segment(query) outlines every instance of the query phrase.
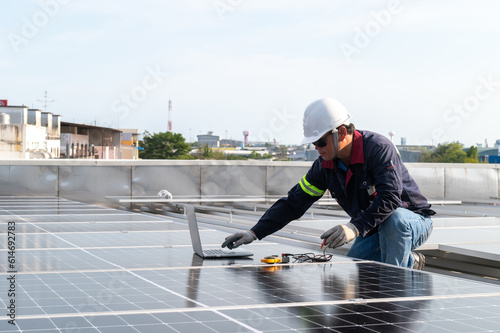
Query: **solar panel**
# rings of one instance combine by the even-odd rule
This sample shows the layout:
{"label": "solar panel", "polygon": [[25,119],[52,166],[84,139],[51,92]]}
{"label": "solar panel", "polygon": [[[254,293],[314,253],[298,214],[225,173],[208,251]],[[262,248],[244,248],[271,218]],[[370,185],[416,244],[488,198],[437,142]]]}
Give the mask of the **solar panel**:
{"label": "solar panel", "polygon": [[[1,226],[0,277],[4,281],[9,277],[7,220],[16,220],[16,326],[9,324],[7,316],[0,323],[1,332],[202,332],[312,332],[317,331],[346,332],[476,332],[497,330],[500,317],[500,286],[334,255],[332,261],[324,263],[292,263],[273,266],[259,263],[262,257],[283,252],[299,253],[312,252],[309,248],[265,241],[251,243],[248,247],[255,254],[254,258],[203,260],[193,254],[185,219],[165,216],[105,209],[57,198],[5,198],[0,198]],[[214,226],[201,224],[200,233],[205,245],[219,245],[227,234]],[[12,298],[6,297],[7,285],[4,289],[0,304],[5,309]],[[38,202],[44,202],[47,211],[36,211]]]}

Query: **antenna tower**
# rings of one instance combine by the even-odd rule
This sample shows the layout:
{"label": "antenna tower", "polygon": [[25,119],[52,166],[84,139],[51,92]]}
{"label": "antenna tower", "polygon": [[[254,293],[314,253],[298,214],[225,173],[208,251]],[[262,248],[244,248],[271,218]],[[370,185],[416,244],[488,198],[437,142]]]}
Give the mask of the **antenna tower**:
{"label": "antenna tower", "polygon": [[172,102],[173,101],[169,100],[168,109],[168,129],[167,127],[168,132],[172,132]]}
{"label": "antenna tower", "polygon": [[56,100],[52,100],[48,101],[47,98],[47,91],[45,91],[44,100],[37,99],[39,100],[36,101],[43,102],[44,104],[44,111],[47,112],[47,104],[50,103],[54,102]]}

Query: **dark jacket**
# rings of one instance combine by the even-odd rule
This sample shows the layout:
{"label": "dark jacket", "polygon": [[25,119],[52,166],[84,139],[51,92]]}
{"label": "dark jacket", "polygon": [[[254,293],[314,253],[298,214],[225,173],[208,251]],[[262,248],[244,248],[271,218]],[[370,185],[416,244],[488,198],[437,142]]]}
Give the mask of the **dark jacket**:
{"label": "dark jacket", "polygon": [[378,231],[378,225],[387,219],[397,207],[402,207],[424,216],[430,216],[435,214],[427,200],[421,193],[417,185],[406,169],[396,148],[390,140],[379,134],[367,131],[356,131],[353,136],[350,165],[346,168],[340,160],[324,161],[322,157],[318,157],[302,180],[290,190],[287,197],[280,199],[271,207],[267,211],[252,229],[256,236],[260,239],[281,229],[291,221],[300,218],[314,202],[318,200],[328,189],[333,197],[351,218],[351,223],[355,225],[361,236],[370,235]]}

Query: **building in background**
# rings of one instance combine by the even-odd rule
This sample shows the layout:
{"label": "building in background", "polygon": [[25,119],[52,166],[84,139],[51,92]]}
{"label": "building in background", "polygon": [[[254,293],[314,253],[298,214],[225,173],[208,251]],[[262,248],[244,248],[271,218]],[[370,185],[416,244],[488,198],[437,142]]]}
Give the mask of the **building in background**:
{"label": "building in background", "polygon": [[240,140],[226,139],[220,139],[219,142],[220,147],[241,147],[241,146],[243,143],[244,142]]}
{"label": "building in background", "polygon": [[50,158],[59,158],[60,154],[60,116],[47,112],[36,109],[30,109],[26,106],[8,106],[6,100],[2,100],[2,105],[0,105],[0,158],[5,159],[27,159]]}
{"label": "building in background", "polygon": [[220,146],[220,136],[213,135],[213,131],[209,131],[205,134],[197,135],[198,141],[199,146],[202,147],[206,145],[207,145],[212,148],[215,148]]}
{"label": "building in background", "polygon": [[143,149],[139,145],[138,139],[140,134],[139,135],[138,129],[120,129],[121,133],[121,159],[132,159],[136,160],[139,159],[139,150]]}
{"label": "building in background", "polygon": [[[49,112],[45,112],[41,111],[41,123],[42,127],[47,128],[47,138],[46,136],[47,151],[55,158],[60,158],[60,141],[61,119],[61,115],[55,115]],[[33,109],[29,109],[28,112],[29,112]]]}
{"label": "building in background", "polygon": [[310,145],[307,145],[304,152],[306,162],[307,161],[313,161],[319,157],[319,153],[318,152],[312,144],[308,144]]}
{"label": "building in background", "polygon": [[407,145],[406,137],[401,137],[401,144],[396,146],[403,162],[407,162],[412,163],[419,162],[423,152],[426,151],[433,151],[436,146],[430,145]]}
{"label": "building in background", "polygon": [[26,106],[9,106],[7,100],[0,100],[0,159],[28,159],[73,158],[96,159],[138,159],[138,129],[122,131],[110,128],[71,123],[60,121],[62,116],[36,109],[31,109]]}
{"label": "building in background", "polygon": [[61,157],[68,158],[104,159],[121,159],[121,131],[111,128],[64,122],[61,122]]}
{"label": "building in background", "polygon": [[[500,159],[499,152],[498,148],[484,147],[478,147],[478,162],[481,163],[499,163]],[[467,152],[470,149],[467,149],[469,148],[463,150]]]}

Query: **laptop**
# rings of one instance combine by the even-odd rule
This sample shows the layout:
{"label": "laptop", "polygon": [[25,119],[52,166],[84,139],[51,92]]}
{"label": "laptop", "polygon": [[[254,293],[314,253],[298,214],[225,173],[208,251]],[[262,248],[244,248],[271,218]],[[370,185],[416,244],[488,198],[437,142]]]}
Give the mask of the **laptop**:
{"label": "laptop", "polygon": [[233,258],[253,256],[252,252],[247,251],[239,249],[235,249],[231,250],[219,248],[215,249],[207,249],[203,250],[202,247],[194,206],[186,205],[185,208],[192,244],[193,249],[196,254],[201,257],[205,259],[218,258]]}

